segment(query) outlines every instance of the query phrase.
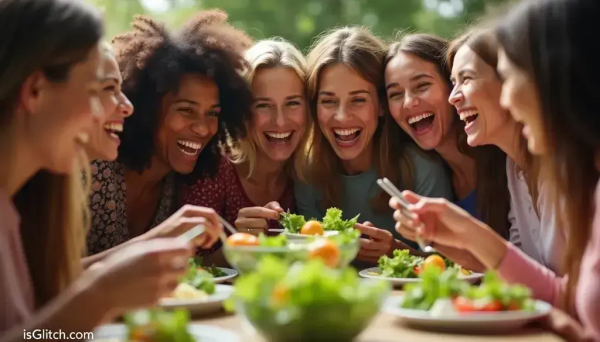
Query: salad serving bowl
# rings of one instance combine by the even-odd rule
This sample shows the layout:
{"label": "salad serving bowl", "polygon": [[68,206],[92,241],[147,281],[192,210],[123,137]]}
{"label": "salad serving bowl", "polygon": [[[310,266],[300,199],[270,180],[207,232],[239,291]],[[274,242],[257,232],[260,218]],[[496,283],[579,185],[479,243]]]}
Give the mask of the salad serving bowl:
{"label": "salad serving bowl", "polygon": [[259,264],[256,272],[241,278],[236,284],[236,289],[232,298],[232,305],[251,328],[269,342],[334,341],[351,341],[367,328],[380,309],[390,292],[390,285],[384,281],[360,279],[354,269],[332,269],[327,267],[319,260],[295,263],[291,267],[268,257]]}

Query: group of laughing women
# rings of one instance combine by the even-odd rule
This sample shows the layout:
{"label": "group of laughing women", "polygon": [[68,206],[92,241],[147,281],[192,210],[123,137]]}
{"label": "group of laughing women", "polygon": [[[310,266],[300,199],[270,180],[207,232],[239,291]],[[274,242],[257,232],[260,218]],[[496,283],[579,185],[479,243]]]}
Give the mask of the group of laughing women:
{"label": "group of laughing women", "polygon": [[[147,16],[134,17],[131,31],[116,36],[110,44],[103,40],[103,20],[96,9],[77,0],[0,0],[0,341],[20,341],[24,330],[90,331],[132,309],[149,306],[174,289],[191,255],[200,254],[210,263],[224,264],[218,236],[223,229],[219,215],[239,229],[256,234],[278,227],[279,214],[285,211],[321,218],[329,207],[339,207],[347,218],[360,214],[361,247],[354,266],[367,268],[396,249],[409,249],[415,255],[426,255],[415,242],[417,234],[450,259],[476,272],[494,268],[507,281],[528,285],[536,298],[555,305],[548,325],[571,340],[600,340],[600,114],[594,112],[600,70],[598,53],[592,46],[594,21],[600,16],[600,2],[593,0],[524,0],[496,21],[474,27],[450,42],[430,34],[409,34],[387,43],[363,27],[340,27],[322,34],[305,55],[283,38],[255,41],[228,23],[227,14],[219,10],[200,11],[176,31]],[[382,193],[375,180],[386,177],[403,190],[410,210],[400,210],[399,200]],[[176,237],[199,224],[206,229],[190,243]]]}

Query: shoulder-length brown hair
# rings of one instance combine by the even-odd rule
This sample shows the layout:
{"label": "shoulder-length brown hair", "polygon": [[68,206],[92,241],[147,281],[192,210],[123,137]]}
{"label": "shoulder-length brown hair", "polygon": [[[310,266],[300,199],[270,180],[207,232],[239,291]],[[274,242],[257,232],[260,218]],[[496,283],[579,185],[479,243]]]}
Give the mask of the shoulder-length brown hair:
{"label": "shoulder-length brown hair", "polygon": [[[380,108],[385,112],[379,119],[378,125],[373,137],[373,163],[379,177],[386,177],[395,183],[402,182],[404,188],[412,188],[412,165],[409,159],[404,155],[400,137],[403,133],[388,112],[385,91],[383,60],[385,56],[385,44],[366,29],[361,27],[343,27],[325,33],[315,44],[307,56],[308,95],[311,114],[313,118],[312,133],[303,169],[298,179],[310,182],[323,192],[323,207],[339,206],[341,195],[341,182],[338,176],[342,174],[341,162],[317,125],[317,96],[320,83],[320,76],[325,67],[338,63],[341,63],[353,69],[367,81],[376,86]],[[389,196],[382,192],[373,199],[373,207],[378,213],[389,209],[387,203]]]}
{"label": "shoulder-length brown hair", "polygon": [[[36,71],[41,71],[50,82],[59,83],[67,81],[73,64],[82,62],[99,41],[103,33],[102,19],[94,9],[84,3],[77,1],[8,0],[0,2],[0,75],[0,123],[3,139],[14,134],[4,127],[11,121],[19,90],[26,78]],[[45,171],[39,171],[15,194],[13,198],[21,219],[21,235],[28,266],[34,289],[36,307],[40,307],[57,295],[80,274],[85,240],[87,201],[87,195],[83,189],[80,172],[75,171],[70,175],[58,175]],[[12,146],[0,146],[2,152],[11,153]],[[80,158],[82,168],[88,165],[87,158]],[[18,39],[12,36],[14,32],[20,32]]]}
{"label": "shoulder-length brown hair", "polygon": [[595,47],[589,43],[593,36],[588,27],[596,21],[600,8],[600,3],[593,1],[571,0],[558,1],[523,2],[511,11],[496,28],[495,33],[501,47],[512,64],[529,75],[536,85],[546,140],[547,153],[542,159],[544,175],[548,172],[548,181],[559,222],[568,235],[563,267],[568,274],[568,283],[563,300],[563,309],[568,310],[572,307],[574,293],[578,282],[582,258],[590,239],[595,205],[594,195],[599,179],[597,159],[600,148],[600,122],[597,110],[597,93],[598,87],[596,75],[600,74]]}
{"label": "shoulder-length brown hair", "polygon": [[[488,146],[472,147],[468,145],[463,123],[458,117],[453,106],[454,119],[451,134],[455,134],[458,150],[476,160],[476,186],[475,190],[477,203],[477,210],[483,221],[493,228],[496,232],[507,239],[509,230],[508,214],[510,207],[510,195],[507,187],[506,164],[506,154],[494,146]],[[408,34],[398,41],[390,45],[386,59],[386,64],[398,54],[402,52],[414,55],[425,61],[434,64],[448,87],[448,95],[452,88],[450,77],[451,66],[447,63],[446,56],[450,43],[441,37],[429,34]],[[450,168],[447,166],[448,171],[451,172]]]}

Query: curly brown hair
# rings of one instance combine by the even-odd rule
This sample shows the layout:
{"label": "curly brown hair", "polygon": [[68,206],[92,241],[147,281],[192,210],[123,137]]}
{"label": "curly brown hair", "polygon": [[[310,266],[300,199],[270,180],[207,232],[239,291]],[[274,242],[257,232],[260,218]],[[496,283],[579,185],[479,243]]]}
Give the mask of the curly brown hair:
{"label": "curly brown hair", "polygon": [[177,92],[182,76],[191,73],[200,74],[213,80],[218,87],[221,110],[218,133],[201,152],[193,172],[184,177],[191,181],[200,177],[216,175],[221,146],[226,146],[227,138],[236,140],[245,136],[246,132],[244,122],[249,119],[252,98],[250,88],[241,74],[248,67],[243,54],[252,44],[252,39],[243,32],[236,29],[227,22],[228,15],[220,10],[208,10],[200,13],[185,23],[178,32],[170,32],[164,25],[146,16],[135,16],[132,25],[133,30],[115,37],[112,42],[115,48],[116,58],[123,76],[123,91],[135,107],[135,114],[126,120],[119,150],[118,161],[124,164],[126,168],[140,172],[150,167],[151,159],[155,151],[155,136],[158,129],[162,98],[166,93]]}

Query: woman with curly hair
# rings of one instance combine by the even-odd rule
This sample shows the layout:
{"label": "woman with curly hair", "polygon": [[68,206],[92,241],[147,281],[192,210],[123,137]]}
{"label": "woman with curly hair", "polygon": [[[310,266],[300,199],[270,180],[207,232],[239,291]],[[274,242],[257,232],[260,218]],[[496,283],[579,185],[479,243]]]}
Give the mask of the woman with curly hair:
{"label": "woman with curly hair", "polygon": [[22,341],[24,330],[47,329],[66,332],[89,331],[102,322],[109,321],[130,310],[153,305],[160,298],[172,292],[187,269],[187,261],[193,250],[191,244],[176,238],[144,241],[123,249],[84,271],[80,260],[85,242],[83,233],[88,221],[86,195],[80,173],[89,166],[84,150],[95,119],[104,115],[100,105],[103,71],[99,42],[103,33],[102,21],[98,12],[81,1],[69,0],[2,0],[0,4],[0,180],[0,341]]}
{"label": "woman with curly hair", "polygon": [[[180,206],[179,187],[183,181],[214,175],[218,169],[220,154],[219,146],[225,145],[227,139],[236,140],[245,135],[245,121],[250,115],[251,93],[241,73],[246,69],[246,63],[243,54],[251,44],[251,38],[227,24],[227,15],[221,11],[205,11],[192,18],[177,32],[170,32],[164,25],[144,16],[137,16],[132,23],[133,31],[113,38],[117,59],[123,78],[123,92],[133,104],[136,112],[122,125],[112,125],[107,128],[121,139],[117,161],[95,161],[92,165],[92,194],[91,198],[92,228],[88,238],[88,247],[90,254],[100,253],[134,238],[136,241],[181,234],[179,227],[164,221]],[[206,216],[206,224],[221,225],[212,211],[201,213],[195,208],[196,216]],[[213,241],[200,241],[199,246],[208,247]],[[164,223],[170,227],[149,230]]]}
{"label": "woman with curly hair", "polygon": [[[230,153],[223,157],[216,177],[205,177],[183,191],[183,202],[213,208],[239,229],[248,231],[256,234],[269,228],[280,228],[277,220],[281,211],[294,209],[293,177],[294,166],[301,158],[300,148],[305,145],[308,121],[305,84],[306,63],[303,54],[295,47],[285,40],[261,40],[246,52],[245,56],[250,66],[245,75],[251,86],[253,97],[252,116],[247,123],[248,136],[238,142],[234,142]],[[218,242],[213,249],[202,254],[209,254],[219,247]]]}

